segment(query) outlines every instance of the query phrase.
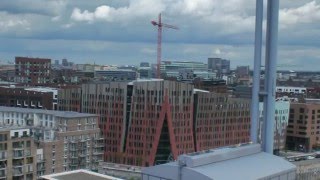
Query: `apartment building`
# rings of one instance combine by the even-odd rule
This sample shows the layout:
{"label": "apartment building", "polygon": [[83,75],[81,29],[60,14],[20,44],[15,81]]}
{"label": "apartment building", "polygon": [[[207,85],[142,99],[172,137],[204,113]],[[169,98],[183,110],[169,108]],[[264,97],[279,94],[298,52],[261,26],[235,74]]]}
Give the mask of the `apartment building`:
{"label": "apartment building", "polygon": [[290,104],[290,108],[289,121],[287,129],[287,138],[286,140],[287,148],[291,150],[297,150],[302,151],[309,152],[320,147],[320,104],[310,103],[296,103],[294,102]]}
{"label": "apartment building", "polygon": [[16,75],[15,80],[15,82],[19,83],[38,84],[42,84],[49,83],[50,79],[51,59],[39,58],[20,57],[16,57],[15,60],[15,66],[16,70],[15,75]]}
{"label": "apartment building", "polygon": [[195,89],[194,121],[195,143],[196,150],[199,151],[214,148],[242,143],[246,143],[250,141],[250,100],[248,99],[234,98],[230,97],[226,94],[211,93],[207,91]]}
{"label": "apartment building", "polygon": [[36,178],[36,147],[32,138],[30,129],[16,126],[5,126],[1,125],[0,132],[0,179],[23,180],[32,180]]}
{"label": "apartment building", "polygon": [[73,112],[58,111],[5,107],[0,107],[0,126],[24,126],[29,128],[32,133],[32,137],[37,149],[34,154],[38,158],[33,162],[37,162],[36,167],[38,177],[47,174],[55,173],[79,169],[85,169],[98,170],[98,163],[102,161],[104,152],[104,145],[98,125],[98,115]]}
{"label": "apartment building", "polygon": [[[274,149],[275,153],[279,152],[280,150],[284,150],[286,146],[286,141],[287,129],[289,117],[290,102],[288,101],[283,101],[279,99],[275,103],[275,111],[274,130]],[[262,101],[259,105],[260,117],[260,136],[261,134],[261,129],[263,121],[262,122],[263,114],[263,105]]]}

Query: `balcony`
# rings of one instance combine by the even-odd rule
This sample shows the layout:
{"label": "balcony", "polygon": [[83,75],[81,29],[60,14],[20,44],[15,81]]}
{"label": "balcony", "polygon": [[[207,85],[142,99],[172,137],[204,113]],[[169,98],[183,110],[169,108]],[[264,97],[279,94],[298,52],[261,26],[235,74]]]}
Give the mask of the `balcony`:
{"label": "balcony", "polygon": [[25,167],[25,172],[29,174],[29,173],[33,173],[33,165],[31,164],[27,164]]}
{"label": "balcony", "polygon": [[0,170],[0,179],[6,178],[7,173],[5,169],[4,170]]}
{"label": "balcony", "polygon": [[13,167],[13,176],[22,176],[23,174],[23,166],[19,167]]}
{"label": "balcony", "polygon": [[104,144],[102,143],[95,143],[94,146],[96,148],[104,148]]}
{"label": "balcony", "polygon": [[24,150],[22,149],[23,150],[19,149],[14,149],[13,152],[13,159],[19,159],[24,157]]}
{"label": "balcony", "polygon": [[7,152],[5,151],[1,151],[0,154],[0,161],[8,160],[7,159]]}
{"label": "balcony", "polygon": [[93,155],[100,155],[104,154],[104,151],[95,151],[94,150]]}

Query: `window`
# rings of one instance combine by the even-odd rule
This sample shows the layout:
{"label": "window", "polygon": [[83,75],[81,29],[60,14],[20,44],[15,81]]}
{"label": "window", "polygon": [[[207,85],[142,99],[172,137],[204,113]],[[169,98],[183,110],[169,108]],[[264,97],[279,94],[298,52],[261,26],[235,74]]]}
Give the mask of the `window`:
{"label": "window", "polygon": [[14,137],[18,137],[19,135],[19,133],[18,132],[14,132]]}

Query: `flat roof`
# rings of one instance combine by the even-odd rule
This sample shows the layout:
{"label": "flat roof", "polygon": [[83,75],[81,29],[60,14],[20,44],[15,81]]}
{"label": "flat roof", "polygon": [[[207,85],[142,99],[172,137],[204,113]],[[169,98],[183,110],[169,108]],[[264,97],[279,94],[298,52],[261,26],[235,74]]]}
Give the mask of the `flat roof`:
{"label": "flat roof", "polygon": [[71,118],[88,117],[98,117],[98,115],[85,113],[81,113],[70,111],[55,111],[51,110],[35,109],[26,108],[12,107],[0,106],[0,112],[15,112],[30,113],[47,114],[53,115],[58,117]]}
{"label": "flat roof", "polygon": [[82,170],[83,169],[79,170],[71,171],[66,172],[53,174],[49,175],[42,176],[40,177],[46,180],[122,180],[124,179],[117,178],[110,176],[101,174],[86,170]]}

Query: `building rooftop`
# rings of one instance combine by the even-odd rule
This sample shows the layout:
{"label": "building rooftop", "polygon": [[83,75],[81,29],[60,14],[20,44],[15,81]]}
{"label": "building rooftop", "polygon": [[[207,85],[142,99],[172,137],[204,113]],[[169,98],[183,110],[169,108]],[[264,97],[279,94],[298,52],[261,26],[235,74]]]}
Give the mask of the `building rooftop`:
{"label": "building rooftop", "polygon": [[[221,148],[179,156],[178,161],[152,167],[146,168],[143,171],[143,179],[148,179],[148,177],[160,177],[166,179],[179,179],[179,168],[181,168],[181,179],[187,180],[190,179],[215,180],[224,180],[243,179],[248,180],[280,178],[286,177],[284,179],[294,179],[296,167],[294,165],[280,157],[275,156],[261,151],[261,147],[258,143],[249,145]],[[229,169],[233,173],[228,173]]]}
{"label": "building rooftop", "polygon": [[42,179],[47,180],[121,180],[123,179],[116,178],[114,177],[101,174],[86,170],[77,170],[73,171],[70,171],[61,173],[53,174],[49,175],[41,176]]}
{"label": "building rooftop", "polygon": [[71,118],[91,117],[96,117],[99,115],[85,113],[81,113],[69,111],[56,111],[50,110],[36,109],[22,108],[14,107],[10,107],[0,106],[0,112],[14,112],[31,113],[48,114],[53,115],[58,117]]}

